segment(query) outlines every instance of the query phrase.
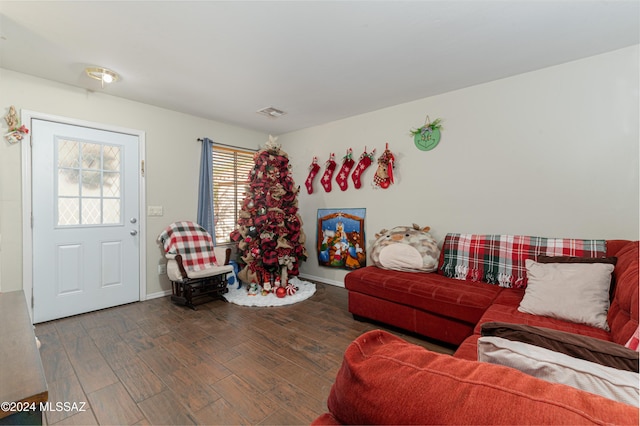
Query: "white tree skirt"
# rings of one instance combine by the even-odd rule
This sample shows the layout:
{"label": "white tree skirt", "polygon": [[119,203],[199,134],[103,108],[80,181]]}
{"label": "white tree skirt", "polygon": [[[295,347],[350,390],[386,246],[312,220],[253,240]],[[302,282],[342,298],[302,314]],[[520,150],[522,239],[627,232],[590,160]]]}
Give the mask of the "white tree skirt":
{"label": "white tree skirt", "polygon": [[239,289],[236,285],[228,285],[228,291],[223,297],[230,303],[245,306],[253,306],[262,307],[281,306],[293,304],[307,299],[315,293],[316,287],[314,283],[303,281],[296,277],[293,277],[288,281],[299,289],[294,295],[288,295],[282,298],[277,297],[274,293],[269,293],[265,296],[260,294],[256,295],[249,295],[245,283]]}

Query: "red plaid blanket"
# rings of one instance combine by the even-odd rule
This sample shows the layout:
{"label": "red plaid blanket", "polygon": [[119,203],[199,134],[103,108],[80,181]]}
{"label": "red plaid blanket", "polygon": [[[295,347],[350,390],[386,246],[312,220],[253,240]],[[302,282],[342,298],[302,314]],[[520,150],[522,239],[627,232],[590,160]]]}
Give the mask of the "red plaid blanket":
{"label": "red plaid blanket", "polygon": [[506,287],[525,288],[527,283],[525,264],[526,259],[536,260],[539,255],[556,256],[595,257],[606,257],[606,240],[559,239],[525,236],[497,235],[454,234],[450,233],[445,238],[443,245],[444,260],[441,269],[443,275],[452,278],[470,281],[481,281]]}
{"label": "red plaid blanket", "polygon": [[194,222],[186,221],[182,221],[173,223],[162,232],[158,238],[163,245],[165,253],[180,254],[183,259],[183,264],[186,269],[192,271],[198,271],[214,265],[218,266],[215,256],[212,238],[208,232],[202,227]]}

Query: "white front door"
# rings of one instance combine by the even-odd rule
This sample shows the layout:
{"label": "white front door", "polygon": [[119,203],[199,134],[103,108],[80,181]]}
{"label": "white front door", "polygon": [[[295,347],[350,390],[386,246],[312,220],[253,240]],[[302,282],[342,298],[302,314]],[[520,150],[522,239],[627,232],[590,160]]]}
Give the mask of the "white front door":
{"label": "white front door", "polygon": [[139,144],[138,136],[38,119],[32,119],[32,206],[33,264],[33,320],[37,323],[136,301],[140,298],[139,186],[138,182]]}

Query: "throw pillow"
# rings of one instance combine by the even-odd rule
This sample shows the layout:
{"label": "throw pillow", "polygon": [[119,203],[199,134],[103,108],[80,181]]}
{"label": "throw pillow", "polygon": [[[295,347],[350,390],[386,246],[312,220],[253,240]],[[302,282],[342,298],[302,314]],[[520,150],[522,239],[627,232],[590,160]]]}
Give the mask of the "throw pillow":
{"label": "throw pillow", "polygon": [[512,367],[530,375],[549,382],[563,384],[637,407],[640,396],[640,387],[637,373],[617,369],[575,358],[539,347],[516,341],[512,341],[498,337],[480,337],[478,341],[478,360],[484,362]]}
{"label": "throw pillow", "polygon": [[420,228],[416,223],[411,226],[398,226],[388,230],[384,229],[375,235],[376,239],[371,249],[371,259],[373,264],[379,268],[411,272],[433,272],[437,270],[440,251],[436,241],[429,232],[429,227]]}
{"label": "throw pillow", "polygon": [[607,313],[609,306],[609,286],[614,266],[610,264],[583,264],[575,263],[559,264],[555,263],[543,264],[527,259],[525,263],[528,279],[528,285],[518,309],[521,312],[560,319],[571,322],[584,324],[610,331],[607,322]]}
{"label": "throw pillow", "polygon": [[514,341],[518,341],[540,347],[567,355],[613,368],[635,372],[639,372],[639,353],[618,344],[600,339],[537,326],[499,322],[488,322],[481,325],[481,335],[498,337]]}
{"label": "throw pillow", "polygon": [[[553,256],[539,255],[536,260],[539,263],[600,263],[611,264],[615,266],[617,262],[617,257],[587,257],[565,256]],[[611,280],[609,294],[611,301],[613,294],[615,287],[615,274],[611,274]]]}

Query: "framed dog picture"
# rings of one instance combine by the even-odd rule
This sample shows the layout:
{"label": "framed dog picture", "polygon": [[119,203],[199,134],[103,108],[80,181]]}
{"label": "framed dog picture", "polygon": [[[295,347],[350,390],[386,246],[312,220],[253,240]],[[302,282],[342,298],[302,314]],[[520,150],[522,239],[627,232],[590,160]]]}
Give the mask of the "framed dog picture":
{"label": "framed dog picture", "polygon": [[349,208],[347,209],[318,209],[317,234],[317,254],[319,265],[324,266],[352,270],[366,266],[365,229],[365,208]]}

